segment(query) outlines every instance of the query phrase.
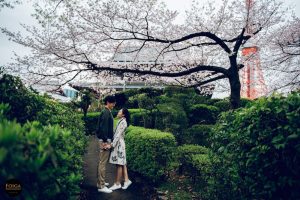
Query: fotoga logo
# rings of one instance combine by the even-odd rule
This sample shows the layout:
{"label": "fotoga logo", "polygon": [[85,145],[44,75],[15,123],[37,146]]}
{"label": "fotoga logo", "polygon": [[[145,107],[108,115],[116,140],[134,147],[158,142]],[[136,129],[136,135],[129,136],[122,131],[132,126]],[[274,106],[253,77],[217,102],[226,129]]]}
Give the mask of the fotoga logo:
{"label": "fotoga logo", "polygon": [[22,190],[21,182],[19,180],[15,179],[9,179],[11,180],[7,180],[5,184],[4,188],[6,192],[9,196],[14,197],[20,195],[20,194]]}

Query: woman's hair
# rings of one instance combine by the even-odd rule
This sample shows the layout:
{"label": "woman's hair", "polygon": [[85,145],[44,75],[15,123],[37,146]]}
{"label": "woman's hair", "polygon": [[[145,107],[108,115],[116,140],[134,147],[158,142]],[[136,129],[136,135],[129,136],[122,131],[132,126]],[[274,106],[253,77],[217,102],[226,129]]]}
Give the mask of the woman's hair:
{"label": "woman's hair", "polygon": [[125,117],[127,122],[127,126],[129,126],[130,122],[130,114],[127,108],[122,108],[122,112],[124,116]]}

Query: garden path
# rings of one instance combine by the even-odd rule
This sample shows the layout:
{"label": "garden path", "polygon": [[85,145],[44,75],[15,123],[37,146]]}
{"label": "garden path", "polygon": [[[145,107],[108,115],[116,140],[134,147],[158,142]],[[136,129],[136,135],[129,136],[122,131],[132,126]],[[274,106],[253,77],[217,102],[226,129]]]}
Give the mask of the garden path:
{"label": "garden path", "polygon": [[[86,152],[84,156],[84,179],[81,188],[82,188],[80,196],[80,200],[91,200],[89,199],[98,200],[139,200],[149,199],[147,194],[152,193],[149,189],[149,187],[144,184],[140,178],[131,179],[134,183],[126,190],[119,189],[110,194],[106,194],[98,192],[96,187],[97,173],[97,167],[99,151],[97,147],[97,140],[94,135],[89,137],[88,146]],[[115,168],[112,164],[107,164],[106,173],[106,181],[112,186],[115,175]],[[130,178],[131,174],[129,173]]]}

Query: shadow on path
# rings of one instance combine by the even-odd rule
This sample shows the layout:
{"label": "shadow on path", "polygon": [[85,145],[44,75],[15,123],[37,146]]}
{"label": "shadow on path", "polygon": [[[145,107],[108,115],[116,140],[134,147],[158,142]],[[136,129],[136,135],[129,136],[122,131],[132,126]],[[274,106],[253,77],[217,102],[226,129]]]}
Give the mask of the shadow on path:
{"label": "shadow on path", "polygon": [[[97,177],[97,167],[99,156],[99,152],[97,142],[96,136],[90,136],[89,139],[88,146],[86,152],[84,156],[84,178],[82,186],[81,185],[82,190],[80,196],[80,200],[101,200],[142,200],[155,199],[157,198],[150,197],[154,192],[153,188],[150,188],[142,183],[141,179],[135,179],[131,177],[129,172],[129,176],[133,183],[130,187],[126,190],[119,189],[110,194],[101,193],[97,191],[96,183]],[[109,182],[109,188],[113,183],[115,175],[115,166],[108,163],[106,170],[106,182]]]}

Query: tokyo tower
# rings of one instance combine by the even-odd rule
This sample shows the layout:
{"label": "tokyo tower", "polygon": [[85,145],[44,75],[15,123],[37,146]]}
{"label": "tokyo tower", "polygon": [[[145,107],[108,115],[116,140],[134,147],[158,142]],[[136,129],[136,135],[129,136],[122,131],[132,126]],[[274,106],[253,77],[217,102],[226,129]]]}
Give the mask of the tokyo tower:
{"label": "tokyo tower", "polygon": [[[261,68],[260,62],[259,47],[255,45],[252,45],[248,47],[244,47],[242,50],[242,55],[244,62],[244,68],[240,71],[241,89],[241,98],[255,99],[259,97],[264,96],[267,94],[267,87],[264,80],[263,74]],[[253,32],[252,28],[253,30],[252,23],[250,17],[248,18],[248,23],[246,29],[246,34],[252,34]],[[253,5],[253,0],[246,0],[246,4],[249,14],[252,9]]]}

